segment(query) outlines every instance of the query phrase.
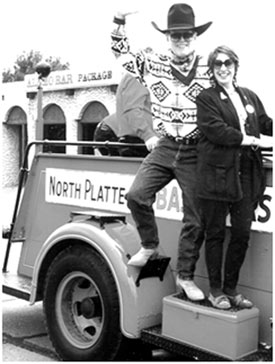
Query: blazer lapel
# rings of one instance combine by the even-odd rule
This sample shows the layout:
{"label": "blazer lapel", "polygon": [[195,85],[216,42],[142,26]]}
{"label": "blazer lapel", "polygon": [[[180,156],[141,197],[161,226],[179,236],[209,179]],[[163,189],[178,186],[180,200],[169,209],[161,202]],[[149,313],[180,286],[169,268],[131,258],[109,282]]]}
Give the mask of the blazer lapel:
{"label": "blazer lapel", "polygon": [[258,137],[260,136],[260,132],[257,120],[257,116],[253,105],[253,101],[252,101],[248,92],[244,89],[238,86],[237,91],[241,98],[243,104],[247,112],[247,117],[245,125],[245,128],[247,135],[253,135]]}

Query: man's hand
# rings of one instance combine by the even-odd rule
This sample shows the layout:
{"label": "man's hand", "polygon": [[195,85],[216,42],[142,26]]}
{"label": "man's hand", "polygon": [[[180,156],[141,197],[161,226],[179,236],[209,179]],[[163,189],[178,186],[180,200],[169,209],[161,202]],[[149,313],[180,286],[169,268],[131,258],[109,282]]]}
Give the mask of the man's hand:
{"label": "man's hand", "polygon": [[115,15],[115,19],[116,18],[120,20],[125,22],[126,16],[138,13],[138,11],[125,12],[119,11],[121,12],[117,12]]}
{"label": "man's hand", "polygon": [[150,152],[157,146],[159,139],[160,138],[156,136],[152,136],[154,137],[149,138],[145,143],[146,146],[148,151]]}
{"label": "man's hand", "polygon": [[241,145],[248,146],[259,146],[259,143],[260,139],[256,137],[252,136],[244,135],[243,138]]}

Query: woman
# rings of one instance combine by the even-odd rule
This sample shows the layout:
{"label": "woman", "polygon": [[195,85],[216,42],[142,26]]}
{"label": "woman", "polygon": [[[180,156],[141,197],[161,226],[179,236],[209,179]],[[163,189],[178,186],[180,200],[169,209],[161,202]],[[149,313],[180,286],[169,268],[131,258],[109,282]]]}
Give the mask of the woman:
{"label": "woman", "polygon": [[[198,195],[200,199],[206,231],[205,249],[210,288],[209,299],[214,307],[221,309],[229,309],[233,305],[243,308],[251,308],[253,303],[237,291],[237,286],[240,270],[244,261],[250,235],[250,231],[254,210],[264,189],[265,184],[260,146],[266,146],[260,138],[260,134],[272,135],[272,119],[268,117],[260,100],[256,94],[249,89],[237,86],[236,77],[239,64],[239,60],[234,51],[225,46],[219,46],[209,56],[208,63],[211,73],[212,87],[202,91],[197,98],[198,126],[202,134],[198,146]],[[231,232],[231,237],[225,257],[224,272],[224,279],[222,283],[223,242],[225,238],[226,224],[226,216],[230,212]]]}

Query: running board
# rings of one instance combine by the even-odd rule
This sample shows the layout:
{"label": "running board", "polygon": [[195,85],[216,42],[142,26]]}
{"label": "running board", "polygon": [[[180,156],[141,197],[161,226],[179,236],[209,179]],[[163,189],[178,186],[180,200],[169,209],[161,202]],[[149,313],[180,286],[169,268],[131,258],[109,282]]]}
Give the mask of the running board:
{"label": "running board", "polygon": [[[234,361],[219,355],[215,354],[194,346],[184,343],[178,341],[170,338],[165,337],[162,333],[162,325],[158,325],[142,330],[141,333],[141,340],[146,343],[157,347],[165,350],[169,352],[183,357],[183,361],[189,360],[196,361]],[[261,361],[272,361],[272,350],[266,349],[260,345],[257,352],[245,356],[238,360],[243,361],[258,362]]]}
{"label": "running board", "polygon": [[168,338],[162,335],[162,329],[161,324],[147,329],[144,329],[141,333],[141,340],[149,344],[154,345],[167,351],[190,359],[201,361],[229,361],[222,356],[214,355],[206,351],[204,351],[193,346],[181,343],[176,340]]}
{"label": "running board", "polygon": [[16,274],[8,273],[3,273],[2,276],[2,289],[3,293],[28,301],[30,300],[31,284],[31,279],[27,277],[23,277]]}

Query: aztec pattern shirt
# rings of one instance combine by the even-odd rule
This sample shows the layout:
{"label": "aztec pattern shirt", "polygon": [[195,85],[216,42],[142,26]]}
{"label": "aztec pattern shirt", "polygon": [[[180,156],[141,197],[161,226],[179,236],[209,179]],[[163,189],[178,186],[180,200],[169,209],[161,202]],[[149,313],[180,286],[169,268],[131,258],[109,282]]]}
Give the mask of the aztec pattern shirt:
{"label": "aztec pattern shirt", "polygon": [[196,96],[204,89],[210,87],[209,73],[208,68],[202,57],[197,56],[189,73],[185,74],[176,69],[171,62],[171,58],[167,55],[161,55],[148,51],[140,51],[134,54],[130,51],[128,39],[126,35],[115,30],[111,33],[112,43],[111,49],[115,55],[120,61],[125,70],[138,79],[150,92],[153,127],[157,134],[161,136],[178,137],[196,138],[199,133],[197,126],[197,119]]}

